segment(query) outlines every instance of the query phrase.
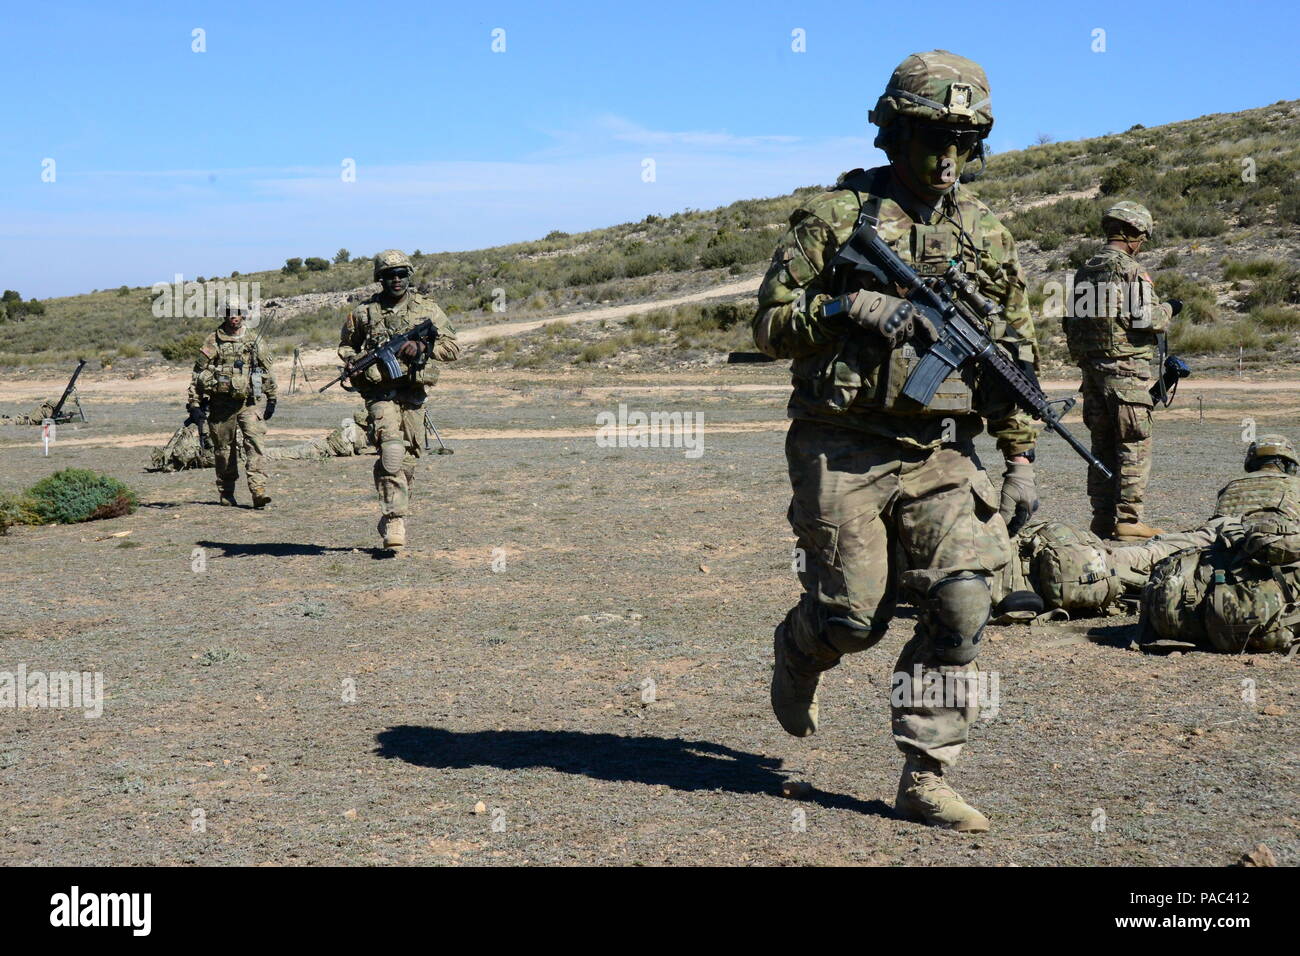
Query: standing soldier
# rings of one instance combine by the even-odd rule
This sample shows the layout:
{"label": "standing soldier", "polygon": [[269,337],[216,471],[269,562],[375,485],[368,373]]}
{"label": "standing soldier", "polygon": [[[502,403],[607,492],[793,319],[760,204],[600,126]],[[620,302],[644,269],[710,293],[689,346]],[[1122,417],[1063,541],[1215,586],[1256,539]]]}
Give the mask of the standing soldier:
{"label": "standing soldier", "polygon": [[[220,503],[226,506],[236,506],[235,487],[239,474],[236,442],[242,434],[247,482],[255,509],[263,509],[272,501],[266,490],[266,477],[263,461],[266,425],[276,410],[277,385],[258,339],[250,335],[244,324],[246,308],[240,300],[232,299],[226,302],[224,323],[206,339],[194,367],[186,405],[201,429],[205,417],[214,458]],[[266,401],[264,415],[256,406],[264,394]]]}
{"label": "standing soldier", "polygon": [[[899,394],[917,356],[910,330],[930,319],[896,295],[899,290],[856,277],[846,288],[831,274],[830,262],[859,224],[874,218],[880,238],[922,275],[940,275],[954,262],[1004,311],[993,319],[991,333],[1028,374],[1037,367],[1033,325],[1013,238],[986,206],[957,184],[967,162],[979,154],[993,123],[987,77],[979,64],[940,49],[910,56],[898,66],[870,116],[890,166],[845,174],[835,188],[794,211],[760,289],[753,337],[765,354],[794,361],[786,453],[793,495],[788,514],[806,565],[800,576],[805,593],[775,631],[771,705],[784,730],[801,738],[817,730],[819,677],[845,654],[866,650],[882,640],[895,609],[900,581],[919,609],[916,628],[895,665],[895,681],[917,690],[922,679],[964,684],[976,675],[981,636],[991,611],[990,580],[1011,558],[1007,521],[1023,522],[1038,506],[1033,466],[1036,431],[996,387],[987,387],[972,375],[954,375],[924,407]],[[895,807],[905,817],[960,831],[985,831],[989,821],[960,797],[943,777],[964,746],[979,709],[971,699],[922,702],[907,695],[891,695],[893,739],[906,756]],[[973,441],[987,421],[1007,464],[1000,498],[975,454]]]}
{"label": "standing soldier", "polygon": [[1143,522],[1144,496],[1151,469],[1151,436],[1153,399],[1148,391],[1152,362],[1172,317],[1182,309],[1177,299],[1161,304],[1149,276],[1135,258],[1154,228],[1152,216],[1142,204],[1123,200],[1106,210],[1101,221],[1107,244],[1076,273],[1070,311],[1065,327],[1068,349],[1082,372],[1083,419],[1091,435],[1091,451],[1115,476],[1106,480],[1094,469],[1089,469],[1088,488],[1093,514],[1091,530],[1100,537],[1123,541],[1139,541],[1163,533]]}
{"label": "standing soldier", "polygon": [[338,354],[348,368],[352,360],[430,318],[438,331],[433,342],[407,341],[397,353],[402,373],[397,379],[386,379],[382,364],[375,364],[351,381],[366,403],[370,430],[380,453],[374,467],[374,479],[381,503],[381,519],[377,527],[385,548],[394,549],[406,545],[405,522],[416,463],[425,440],[424,407],[428,388],[436,383],[439,372],[428,360],[454,361],[460,352],[452,325],[437,303],[410,289],[413,269],[410,259],[399,250],[387,250],[375,256],[373,278],[382,284],[382,290],[362,303],[345,319]]}

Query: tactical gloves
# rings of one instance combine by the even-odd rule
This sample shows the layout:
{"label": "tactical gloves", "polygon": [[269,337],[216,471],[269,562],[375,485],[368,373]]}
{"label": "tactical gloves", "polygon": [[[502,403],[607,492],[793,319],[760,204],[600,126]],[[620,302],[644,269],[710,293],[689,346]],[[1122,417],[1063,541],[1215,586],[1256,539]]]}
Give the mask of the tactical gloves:
{"label": "tactical gloves", "polygon": [[271,420],[276,410],[277,402],[275,398],[267,398],[263,419],[267,421]]}
{"label": "tactical gloves", "polygon": [[932,342],[937,336],[938,317],[931,309],[894,296],[868,290],[861,290],[826,303],[822,309],[822,316],[833,321],[846,320],[859,327],[875,332],[892,348],[915,336]]}
{"label": "tactical gloves", "polygon": [[1007,523],[1009,534],[1014,537],[1038,509],[1040,503],[1036,487],[1033,464],[1029,462],[1018,462],[1008,461],[1002,486],[999,512]]}
{"label": "tactical gloves", "polygon": [[1179,315],[1183,307],[1183,303],[1181,299],[1175,298],[1170,298],[1165,301],[1171,307],[1171,315],[1175,316]]}

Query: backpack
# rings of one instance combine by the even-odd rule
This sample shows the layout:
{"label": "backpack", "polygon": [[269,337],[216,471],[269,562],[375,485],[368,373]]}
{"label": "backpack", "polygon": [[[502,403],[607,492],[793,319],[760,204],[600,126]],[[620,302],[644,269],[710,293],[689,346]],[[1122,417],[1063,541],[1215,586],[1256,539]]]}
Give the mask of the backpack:
{"label": "backpack", "polygon": [[1204,627],[1209,645],[1215,650],[1225,653],[1267,652],[1285,652],[1296,639],[1294,628],[1300,621],[1300,568],[1269,567],[1242,560],[1226,568],[1216,569],[1210,579],[1209,591],[1203,606]]}
{"label": "backpack", "polygon": [[1025,564],[1028,578],[1048,609],[1062,609],[1072,613],[1096,613],[1109,607],[1123,592],[1123,582],[1109,565],[1107,552],[1099,538],[1090,532],[1078,530],[1059,522],[1045,522],[1021,539],[1021,559]]}
{"label": "backpack", "polygon": [[1187,549],[1173,554],[1156,563],[1142,595],[1140,614],[1140,626],[1144,644],[1159,639],[1178,640],[1204,645],[1207,638],[1201,614],[1201,606],[1208,590],[1209,579],[1212,569],[1202,559],[1208,552],[1202,549]]}

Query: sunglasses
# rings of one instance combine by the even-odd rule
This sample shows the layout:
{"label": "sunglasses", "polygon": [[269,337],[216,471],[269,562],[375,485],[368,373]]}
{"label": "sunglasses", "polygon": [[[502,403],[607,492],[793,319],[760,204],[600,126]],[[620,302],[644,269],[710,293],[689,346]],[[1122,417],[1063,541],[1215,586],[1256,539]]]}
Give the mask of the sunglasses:
{"label": "sunglasses", "polygon": [[984,136],[980,131],[947,126],[936,126],[918,125],[913,127],[913,133],[924,147],[935,152],[945,152],[949,146],[955,146],[958,154],[966,154],[975,150]]}

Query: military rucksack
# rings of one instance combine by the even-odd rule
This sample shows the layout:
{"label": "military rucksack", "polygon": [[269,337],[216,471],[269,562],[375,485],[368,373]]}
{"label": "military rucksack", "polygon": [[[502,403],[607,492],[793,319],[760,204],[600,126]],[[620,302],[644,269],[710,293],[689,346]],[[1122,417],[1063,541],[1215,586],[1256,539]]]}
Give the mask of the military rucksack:
{"label": "military rucksack", "polygon": [[[200,446],[198,428],[193,425],[184,425],[173,434],[165,446],[152,448],[150,471],[176,471],[197,468],[214,468],[214,457],[210,445],[205,449]],[[237,443],[237,452],[242,452]]]}
{"label": "military rucksack", "polygon": [[1212,570],[1202,559],[1206,552],[1200,549],[1188,549],[1166,557],[1155,565],[1141,599],[1140,626],[1145,642],[1161,639],[1178,640],[1202,645],[1207,640],[1201,610]]}
{"label": "military rucksack", "polygon": [[1300,565],[1268,566],[1248,558],[1239,532],[1222,534],[1211,547],[1179,551],[1156,564],[1143,595],[1140,622],[1144,643],[1160,638],[1190,642],[1212,650],[1229,653],[1285,651],[1295,640],[1295,626],[1300,623]]}
{"label": "military rucksack", "polygon": [[1270,567],[1242,561],[1229,567],[1215,570],[1212,575],[1203,609],[1205,631],[1210,647],[1223,653],[1254,653],[1285,652],[1296,639],[1294,627],[1300,622],[1300,569]]}
{"label": "military rucksack", "polygon": [[1021,559],[1033,590],[1040,595],[1048,609],[1062,609],[1072,613],[1096,613],[1109,607],[1123,592],[1123,583],[1108,563],[1107,552],[1100,539],[1090,532],[1078,530],[1059,522],[1045,522],[1027,530],[1020,538]]}

